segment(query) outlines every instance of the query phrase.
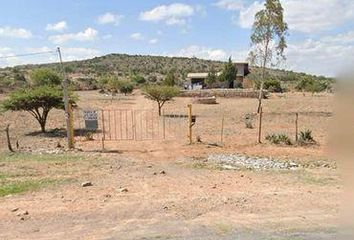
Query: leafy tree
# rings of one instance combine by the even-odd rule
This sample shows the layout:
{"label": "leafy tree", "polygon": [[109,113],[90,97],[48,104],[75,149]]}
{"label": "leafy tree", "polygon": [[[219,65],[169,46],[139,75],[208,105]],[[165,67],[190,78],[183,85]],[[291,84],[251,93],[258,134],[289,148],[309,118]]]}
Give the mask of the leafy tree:
{"label": "leafy tree", "polygon": [[[283,87],[282,89],[281,82],[279,80],[273,79],[268,79],[264,81],[264,89],[268,90],[270,92],[283,92]],[[256,81],[256,88],[259,89],[260,89],[261,82],[260,81]]]}
{"label": "leafy tree", "polygon": [[45,85],[34,88],[21,89],[11,93],[9,97],[3,101],[2,106],[4,110],[19,111],[26,111],[30,113],[38,122],[40,125],[42,133],[46,132],[46,124],[48,115],[50,111],[54,108],[60,109],[64,109],[63,95],[62,90],[57,86],[53,86]]}
{"label": "leafy tree", "polygon": [[174,71],[169,71],[166,77],[167,78],[165,78],[163,83],[165,84],[163,85],[170,86],[175,86],[176,82],[176,77]]}
{"label": "leafy tree", "polygon": [[315,92],[321,92],[327,90],[329,87],[330,89],[330,84],[328,82],[324,81],[314,80],[313,78],[307,77],[308,78],[303,78],[303,79],[299,81],[295,88],[300,91],[305,91],[314,93]]}
{"label": "leafy tree", "polygon": [[220,80],[228,83],[228,87],[231,88],[235,87],[234,86],[234,81],[236,80],[237,70],[236,66],[232,62],[231,58],[230,56],[229,60],[224,66],[222,73],[220,77]]}
{"label": "leafy tree", "polygon": [[119,91],[125,95],[132,93],[134,89],[134,85],[129,81],[125,80],[120,80],[122,81],[118,81]]}
{"label": "leafy tree", "polygon": [[143,94],[149,99],[157,102],[159,115],[161,116],[161,110],[164,104],[168,101],[179,95],[180,91],[177,87],[169,86],[149,85],[150,86],[146,86],[143,90]]}
{"label": "leafy tree", "polygon": [[213,66],[208,74],[208,77],[206,78],[206,82],[209,88],[212,88],[217,81],[218,79],[218,77],[214,67]]}
{"label": "leafy tree", "polygon": [[53,71],[49,69],[36,69],[30,74],[30,78],[33,86],[53,85],[60,85],[62,81],[61,77],[56,73]]}
{"label": "leafy tree", "polygon": [[284,49],[287,47],[286,42],[286,38],[288,27],[287,23],[284,20],[283,14],[284,10],[279,0],[266,0],[265,8],[256,13],[251,36],[251,44],[253,48],[250,52],[250,56],[249,57],[253,65],[259,65],[262,69],[262,77],[259,97],[258,112],[260,112],[262,102],[264,82],[266,73],[266,68],[270,66],[276,59],[278,64],[285,59],[284,53]]}
{"label": "leafy tree", "polygon": [[111,76],[103,76],[99,77],[97,81],[99,88],[104,89],[106,89],[108,86],[108,84],[113,77]]}
{"label": "leafy tree", "polygon": [[146,80],[143,76],[136,74],[134,74],[131,78],[133,82],[134,82],[139,85],[143,84],[147,81]]}

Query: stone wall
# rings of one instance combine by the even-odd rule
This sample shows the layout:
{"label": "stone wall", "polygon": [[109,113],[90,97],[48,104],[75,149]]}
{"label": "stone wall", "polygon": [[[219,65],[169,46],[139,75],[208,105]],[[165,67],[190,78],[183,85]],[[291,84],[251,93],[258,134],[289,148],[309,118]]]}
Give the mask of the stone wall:
{"label": "stone wall", "polygon": [[[211,97],[215,96],[215,97],[236,98],[258,98],[259,94],[259,91],[256,91],[252,89],[204,89],[202,90],[185,90],[181,91],[180,97]],[[268,92],[264,90],[264,98],[268,97]]]}

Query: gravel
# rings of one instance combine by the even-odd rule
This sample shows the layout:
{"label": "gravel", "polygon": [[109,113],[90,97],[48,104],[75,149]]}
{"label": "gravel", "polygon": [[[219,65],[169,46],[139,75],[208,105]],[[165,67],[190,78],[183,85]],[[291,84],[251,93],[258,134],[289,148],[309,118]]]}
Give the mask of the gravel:
{"label": "gravel", "polygon": [[289,169],[291,170],[299,168],[299,165],[293,162],[289,161],[281,161],[269,158],[261,157],[249,157],[240,155],[232,154],[212,154],[207,157],[207,162],[215,163],[219,165],[223,168],[229,170],[238,169],[242,169],[247,168],[245,169],[259,170],[282,169]]}

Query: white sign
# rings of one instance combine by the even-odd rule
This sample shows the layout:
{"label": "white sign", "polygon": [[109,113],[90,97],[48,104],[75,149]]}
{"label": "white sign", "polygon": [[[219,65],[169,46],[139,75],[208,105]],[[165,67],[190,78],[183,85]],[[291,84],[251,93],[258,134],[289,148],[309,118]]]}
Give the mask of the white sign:
{"label": "white sign", "polygon": [[97,121],[98,119],[98,115],[97,111],[93,110],[84,110],[83,113],[83,117],[85,121]]}

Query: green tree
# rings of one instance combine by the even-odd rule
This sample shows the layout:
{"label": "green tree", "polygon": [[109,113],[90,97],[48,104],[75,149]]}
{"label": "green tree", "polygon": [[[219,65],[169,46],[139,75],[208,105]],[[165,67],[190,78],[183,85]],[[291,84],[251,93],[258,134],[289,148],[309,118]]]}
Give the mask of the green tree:
{"label": "green tree", "polygon": [[262,103],[264,82],[266,73],[266,68],[270,66],[276,60],[277,64],[284,60],[285,60],[284,51],[287,46],[286,43],[286,38],[288,27],[287,23],[284,20],[283,14],[284,10],[279,0],[266,0],[265,8],[256,13],[251,36],[251,41],[252,49],[249,56],[251,63],[262,68],[262,76],[259,96],[258,111],[259,113]]}
{"label": "green tree", "polygon": [[30,78],[33,86],[54,85],[60,85],[62,81],[61,77],[56,73],[53,71],[49,69],[37,69],[33,71],[32,71],[30,75]]}
{"label": "green tree", "polygon": [[135,74],[131,76],[132,81],[139,85],[144,84],[146,81],[146,79],[142,76],[138,74]]}
{"label": "green tree", "polygon": [[46,132],[46,124],[49,112],[54,108],[60,109],[64,109],[63,95],[62,90],[57,86],[53,86],[46,85],[33,88],[21,89],[11,93],[9,97],[2,102],[2,106],[4,110],[9,111],[26,111],[30,113],[38,122],[40,125],[42,133]]}
{"label": "green tree", "polygon": [[218,77],[214,67],[212,67],[208,74],[208,77],[206,78],[206,82],[209,88],[213,88],[215,83],[218,81]]}
{"label": "green tree", "polygon": [[134,85],[129,81],[127,80],[120,80],[119,82],[118,80],[118,85],[119,91],[125,95],[132,93],[134,89]]}
{"label": "green tree", "polygon": [[231,56],[228,61],[224,66],[222,73],[220,77],[220,80],[228,83],[228,87],[231,88],[235,87],[234,86],[234,82],[236,79],[237,73],[237,69],[235,65],[233,62],[232,63]]}
{"label": "green tree", "polygon": [[170,86],[175,86],[176,82],[176,78],[175,73],[174,71],[169,71],[166,77],[163,82],[165,84],[163,85]]}
{"label": "green tree", "polygon": [[330,88],[330,84],[327,83],[329,82],[316,80],[310,77],[306,77],[306,78],[301,79],[297,84],[295,88],[300,91],[312,92],[312,93],[325,91],[326,90],[329,88]]}
{"label": "green tree", "polygon": [[143,94],[149,99],[157,102],[158,106],[158,112],[161,117],[161,110],[165,103],[170,100],[179,95],[180,91],[179,88],[171,86],[150,85],[143,88]]}

